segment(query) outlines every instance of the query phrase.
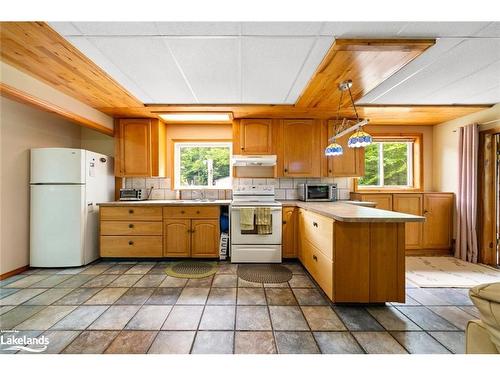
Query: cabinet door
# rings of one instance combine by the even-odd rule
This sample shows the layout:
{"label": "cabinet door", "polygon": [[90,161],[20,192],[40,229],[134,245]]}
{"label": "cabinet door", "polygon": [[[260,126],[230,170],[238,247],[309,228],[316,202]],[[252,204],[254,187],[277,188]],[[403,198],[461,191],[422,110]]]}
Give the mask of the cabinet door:
{"label": "cabinet door", "polygon": [[123,176],[151,176],[152,171],[151,166],[151,131],[149,119],[121,119],[119,122],[119,131],[118,140],[119,150],[118,175]]}
{"label": "cabinet door", "polygon": [[[422,216],[423,197],[422,194],[393,194],[393,211]],[[405,225],[405,249],[420,249],[422,246],[422,223],[407,222]]]}
{"label": "cabinet door", "polygon": [[220,237],[219,228],[219,220],[207,220],[193,219],[191,226],[191,256],[194,257],[206,258],[213,257],[218,257],[219,253],[219,241]]}
{"label": "cabinet door", "polygon": [[[350,148],[347,146],[348,140],[351,134],[348,134],[335,141],[343,147],[343,154],[341,155],[327,157],[328,161],[328,177],[358,177],[364,175],[364,148]],[[328,125],[328,140],[333,136],[333,128],[330,122]]]}
{"label": "cabinet door", "polygon": [[426,219],[423,225],[423,247],[427,249],[451,249],[452,230],[453,210],[453,195],[451,194],[428,193],[423,195],[423,212]]}
{"label": "cabinet door", "polygon": [[191,220],[187,219],[166,219],[164,222],[164,256],[169,257],[190,257],[191,239]]}
{"label": "cabinet door", "polygon": [[297,243],[296,230],[298,223],[297,224],[298,209],[294,207],[284,207],[282,217],[283,222],[282,231],[282,258],[297,258]]}
{"label": "cabinet door", "polygon": [[288,177],[321,177],[321,157],[323,150],[320,149],[320,122],[312,120],[284,120],[282,125],[283,155],[283,176]]}
{"label": "cabinet door", "polygon": [[388,210],[393,210],[393,207],[392,194],[361,194],[361,200],[364,201],[372,202],[376,203],[376,204],[375,208],[379,209]]}
{"label": "cabinet door", "polygon": [[[248,154],[252,155],[261,154],[272,154],[273,150],[272,145],[272,119],[242,119],[240,122],[239,132],[240,150],[241,154]],[[235,149],[235,153],[239,152]]]}

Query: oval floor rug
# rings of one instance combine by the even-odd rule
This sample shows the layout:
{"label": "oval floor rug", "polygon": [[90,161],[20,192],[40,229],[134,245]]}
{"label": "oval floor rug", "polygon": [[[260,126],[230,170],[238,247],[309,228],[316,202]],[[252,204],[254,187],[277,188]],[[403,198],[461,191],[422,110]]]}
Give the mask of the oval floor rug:
{"label": "oval floor rug", "polygon": [[292,277],[292,272],[286,267],[282,265],[278,264],[241,264],[238,266],[237,275],[242,279],[250,282],[265,283],[281,283],[289,281]]}

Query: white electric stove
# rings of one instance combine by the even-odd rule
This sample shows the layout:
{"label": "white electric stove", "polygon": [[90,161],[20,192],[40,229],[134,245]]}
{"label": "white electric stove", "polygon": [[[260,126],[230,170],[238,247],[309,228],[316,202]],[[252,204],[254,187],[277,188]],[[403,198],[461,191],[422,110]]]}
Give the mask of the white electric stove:
{"label": "white electric stove", "polygon": [[[280,263],[282,260],[282,204],[275,199],[275,195],[274,186],[264,185],[240,185],[233,189],[233,199],[230,207],[231,245],[231,261],[234,263]],[[258,234],[256,228],[252,231],[241,230],[240,223],[240,210],[245,207],[250,208],[269,207],[271,215],[271,225],[272,229],[270,234]]]}

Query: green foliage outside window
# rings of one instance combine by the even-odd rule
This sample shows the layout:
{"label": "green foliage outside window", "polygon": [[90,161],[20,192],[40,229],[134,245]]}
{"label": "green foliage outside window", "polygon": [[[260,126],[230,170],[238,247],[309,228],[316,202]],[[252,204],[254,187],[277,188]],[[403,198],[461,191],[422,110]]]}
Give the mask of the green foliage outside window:
{"label": "green foliage outside window", "polygon": [[[405,142],[375,142],[365,148],[365,176],[359,179],[359,185],[366,186],[409,186],[408,175],[408,151],[409,143]],[[380,158],[383,154],[383,177],[380,165]]]}
{"label": "green foliage outside window", "polygon": [[230,177],[230,151],[229,147],[195,147],[188,146],[180,148],[180,186],[211,186],[208,182],[208,171],[207,160],[213,160],[213,185],[215,185],[217,180]]}

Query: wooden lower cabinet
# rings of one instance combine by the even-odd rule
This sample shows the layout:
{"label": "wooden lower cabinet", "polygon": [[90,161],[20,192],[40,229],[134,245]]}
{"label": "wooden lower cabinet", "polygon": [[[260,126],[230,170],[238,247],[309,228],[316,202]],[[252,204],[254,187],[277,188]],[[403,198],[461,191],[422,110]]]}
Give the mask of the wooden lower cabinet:
{"label": "wooden lower cabinet", "polygon": [[393,194],[373,194],[351,193],[351,199],[355,200],[371,202],[377,203],[376,204],[375,208],[386,210],[393,210]]}
{"label": "wooden lower cabinet", "polygon": [[164,246],[163,255],[166,257],[189,257],[191,252],[191,220],[187,219],[164,219]]}
{"label": "wooden lower cabinet", "polygon": [[429,255],[448,254],[451,252],[453,244],[453,219],[454,193],[428,192],[421,193],[351,193],[351,199],[366,201],[372,201],[377,203],[376,208],[389,210],[423,216],[427,219],[422,223],[406,223],[405,247],[408,254],[415,255]]}
{"label": "wooden lower cabinet", "polygon": [[100,240],[101,254],[102,257],[162,257],[162,236],[101,236]]}
{"label": "wooden lower cabinet", "polygon": [[284,207],[282,210],[282,258],[297,258],[297,226],[298,208],[294,207]]}
{"label": "wooden lower cabinet", "polygon": [[218,257],[219,249],[219,239],[220,235],[219,224],[219,220],[202,220],[196,219],[191,221],[191,257],[205,258]]}
{"label": "wooden lower cabinet", "polygon": [[100,208],[100,251],[101,257],[121,257],[146,258],[167,257],[178,258],[182,257],[215,258],[219,257],[219,248],[220,230],[219,224],[220,206],[167,206],[169,207],[124,204],[123,206],[105,206]]}
{"label": "wooden lower cabinet", "polygon": [[[399,212],[422,216],[423,214],[423,194],[393,194],[393,210]],[[422,249],[423,223],[407,222],[405,229],[405,248],[409,250]]]}
{"label": "wooden lower cabinet", "polygon": [[[300,260],[309,273],[332,301],[342,303],[368,303],[391,302],[405,302],[405,249],[404,245],[405,231],[404,223],[390,223],[340,222],[308,211],[304,209],[299,209],[298,222],[298,255]],[[323,227],[323,231],[315,231],[315,223]],[[327,242],[323,234],[331,227]]]}
{"label": "wooden lower cabinet", "polygon": [[454,198],[453,194],[446,194],[432,193],[430,194],[424,194],[423,205],[423,213],[426,219],[426,220],[423,224],[423,248],[434,249],[451,249],[452,245],[452,237],[453,233],[452,229],[453,215],[453,206]]}

